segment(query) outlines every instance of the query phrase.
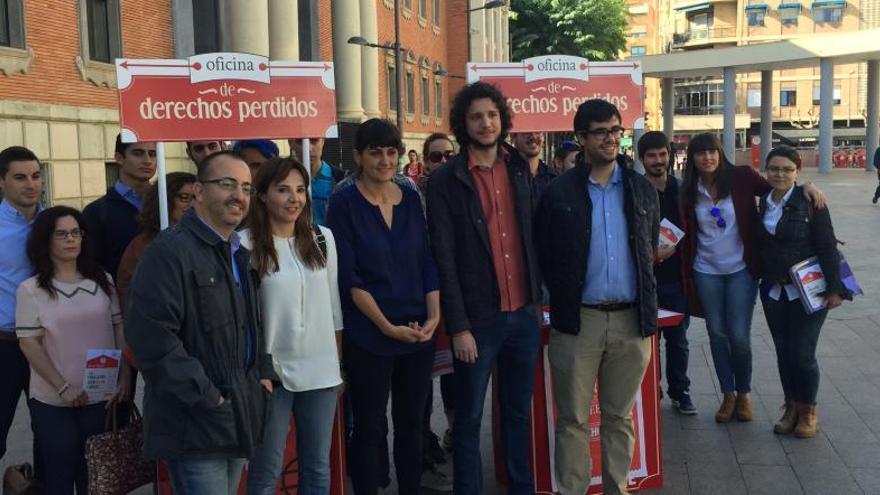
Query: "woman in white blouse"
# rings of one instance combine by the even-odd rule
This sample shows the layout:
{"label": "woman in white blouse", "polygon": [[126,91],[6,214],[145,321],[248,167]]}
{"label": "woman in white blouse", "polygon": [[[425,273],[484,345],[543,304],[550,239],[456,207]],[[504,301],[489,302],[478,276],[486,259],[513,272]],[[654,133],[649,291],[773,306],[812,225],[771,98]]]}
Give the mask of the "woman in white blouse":
{"label": "woman in white blouse", "polygon": [[328,494],[330,481],[329,457],[338,386],[342,383],[338,355],[338,341],[342,320],[338,290],[335,241],[329,229],[313,226],[308,188],[308,173],[300,163],[290,158],[275,158],[261,166],[254,180],[254,199],[249,220],[250,228],[242,232],[243,244],[252,251],[252,263],[261,277],[261,311],[266,343],[278,380],[274,385],[271,417],[266,426],[264,442],[249,463],[248,494],[273,494],[281,471],[291,413],[295,421],[298,459],[298,491],[301,495]]}

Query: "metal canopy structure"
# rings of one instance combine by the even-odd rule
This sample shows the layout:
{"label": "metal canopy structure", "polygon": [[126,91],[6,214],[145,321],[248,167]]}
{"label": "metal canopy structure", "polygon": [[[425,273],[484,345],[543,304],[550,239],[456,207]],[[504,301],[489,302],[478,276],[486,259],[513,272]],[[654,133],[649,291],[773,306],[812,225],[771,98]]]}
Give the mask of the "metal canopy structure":
{"label": "metal canopy structure", "polygon": [[[643,77],[663,78],[664,133],[672,137],[674,98],[673,82],[675,78],[714,77],[722,76],[724,80],[723,141],[726,155],[733,157],[735,148],[736,73],[761,72],[761,156],[766,156],[770,149],[772,126],[772,87],[773,71],[820,66],[819,173],[827,173],[832,169],[833,81],[835,64],[868,63],[867,94],[866,150],[872,158],[880,138],[880,63],[880,28],[863,31],[804,36],[787,40],[730,47],[691,50],[642,57]],[[844,0],[824,0],[813,2],[811,8],[821,7],[830,2],[845,3]],[[867,170],[874,170],[869,158]]]}

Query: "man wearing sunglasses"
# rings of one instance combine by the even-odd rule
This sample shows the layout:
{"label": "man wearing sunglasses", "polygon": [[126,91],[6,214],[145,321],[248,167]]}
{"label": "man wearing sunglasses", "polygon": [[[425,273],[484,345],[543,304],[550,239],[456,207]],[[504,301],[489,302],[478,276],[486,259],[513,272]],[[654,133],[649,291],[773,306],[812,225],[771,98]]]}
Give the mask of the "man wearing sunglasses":
{"label": "man wearing sunglasses", "polygon": [[145,377],[144,448],[147,457],[166,461],[175,493],[236,494],[242,468],[261,440],[274,375],[270,357],[263,352],[262,331],[258,321],[259,307],[258,277],[251,267],[248,250],[241,246],[236,228],[247,214],[252,194],[251,174],[247,164],[232,151],[219,151],[202,160],[194,190],[194,203],[176,227],[159,235],[146,250],[130,287],[126,339]]}
{"label": "man wearing sunglasses", "polygon": [[515,148],[527,158],[532,176],[531,188],[532,188],[533,201],[537,201],[543,191],[546,187],[559,173],[547,165],[541,158],[541,153],[543,149],[545,137],[543,133],[537,132],[519,132],[515,133],[511,133],[512,142]]}
{"label": "man wearing sunglasses", "polygon": [[657,310],[653,265],[658,241],[660,216],[657,195],[649,181],[629,168],[618,150],[624,130],[618,108],[605,100],[591,99],[580,105],[574,119],[574,131],[583,149],[574,168],[562,174],[547,187],[540,199],[534,224],[538,256],[550,298],[551,331],[549,353],[557,411],[555,463],[559,491],[564,495],[583,495],[591,483],[589,418],[595,382],[598,378],[601,431],[603,494],[627,494],[628,474],[635,443],[631,409],[650,358],[652,333],[656,332]]}

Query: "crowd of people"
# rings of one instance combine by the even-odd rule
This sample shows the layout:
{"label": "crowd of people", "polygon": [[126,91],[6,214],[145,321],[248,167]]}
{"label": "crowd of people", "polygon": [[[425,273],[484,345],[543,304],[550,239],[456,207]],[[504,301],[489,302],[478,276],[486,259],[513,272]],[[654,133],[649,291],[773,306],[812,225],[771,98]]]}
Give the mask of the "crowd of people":
{"label": "crowd of people", "polygon": [[[451,134],[432,134],[399,172],[402,133],[388,120],[370,119],[359,126],[353,140],[356,169],[348,175],[322,160],[323,139],[290,140],[292,156],[283,158],[272,141],[189,142],[186,149],[198,172],[167,175],[167,206],[171,228],[161,232],[154,143],[115,143],[120,180],[81,212],[65,205],[42,209],[39,159],[28,149],[15,145],[0,152],[0,373],[0,457],[21,392],[27,392],[37,472],[48,494],[87,493],[84,440],[104,430],[107,411],[129,408],[139,372],[144,380],[144,454],[166,464],[176,494],[235,494],[244,467],[248,465],[247,494],[275,493],[291,422],[296,426],[299,494],[329,493],[331,436],[337,404],[345,404],[351,484],[357,495],[373,495],[388,484],[392,458],[399,494],[415,494],[424,483],[463,495],[483,493],[480,430],[490,376],[496,377],[500,440],[509,494],[534,494],[528,428],[544,310],[550,311],[549,359],[556,412],[555,475],[562,495],[583,495],[591,483],[589,408],[595,390],[601,410],[602,486],[605,494],[626,494],[634,441],[631,409],[651,357],[651,339],[658,331],[658,307],[705,319],[722,396],[715,421],[751,421],[751,312],[759,294],[776,349],[786,404],[773,432],[807,438],[816,434],[817,340],[828,311],[852,295],[841,283],[836,240],[824,194],[811,184],[797,185],[801,159],[793,149],[779,146],[767,156],[767,178],[729,161],[714,134],[691,138],[683,180],[672,176],[669,138],[656,130],[642,135],[637,150],[646,173],[638,174],[618,150],[625,130],[617,107],[601,99],[588,100],[579,106],[572,125],[576,141],[561,142],[548,165],[541,159],[545,136],[535,132],[511,132],[512,115],[504,96],[494,86],[474,82],[456,94],[450,114]],[[681,415],[698,413],[689,395],[687,320],[663,330],[667,395]],[[82,384],[89,349],[128,349],[112,398],[90,396]],[[825,309],[807,313],[788,274],[788,267],[816,255],[828,282]],[[442,438],[431,431],[435,348],[440,333],[450,336],[455,372],[442,377],[440,386],[447,426]],[[678,247],[658,246],[659,226],[665,218],[686,233]],[[452,456],[452,480],[436,467]],[[393,446],[387,446],[389,398]],[[309,153],[309,170],[297,159]]]}

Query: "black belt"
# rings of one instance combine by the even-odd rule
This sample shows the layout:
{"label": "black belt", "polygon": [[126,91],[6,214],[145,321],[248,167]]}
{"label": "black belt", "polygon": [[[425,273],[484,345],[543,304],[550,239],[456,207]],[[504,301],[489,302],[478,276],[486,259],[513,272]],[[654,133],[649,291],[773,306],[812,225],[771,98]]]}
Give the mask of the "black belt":
{"label": "black belt", "polygon": [[582,302],[582,307],[596,310],[606,312],[616,312],[636,307],[636,302],[610,302],[612,303],[594,304],[583,304]]}
{"label": "black belt", "polygon": [[13,330],[12,332],[8,331],[0,331],[0,341],[8,341],[17,342],[18,340],[16,333]]}

